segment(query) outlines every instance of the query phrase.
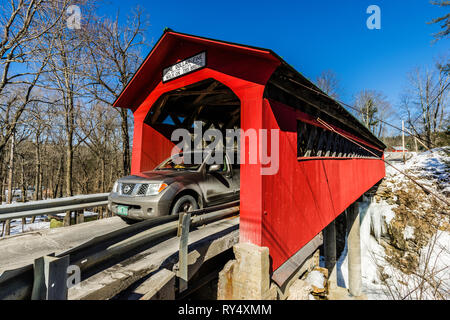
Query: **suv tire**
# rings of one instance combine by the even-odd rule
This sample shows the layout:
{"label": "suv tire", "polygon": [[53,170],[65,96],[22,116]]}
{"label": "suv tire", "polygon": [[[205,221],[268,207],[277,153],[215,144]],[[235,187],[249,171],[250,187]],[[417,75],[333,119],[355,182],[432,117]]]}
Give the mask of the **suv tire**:
{"label": "suv tire", "polygon": [[173,215],[177,214],[181,212],[187,212],[199,209],[198,203],[194,197],[190,195],[185,195],[177,199],[172,208],[171,215]]}

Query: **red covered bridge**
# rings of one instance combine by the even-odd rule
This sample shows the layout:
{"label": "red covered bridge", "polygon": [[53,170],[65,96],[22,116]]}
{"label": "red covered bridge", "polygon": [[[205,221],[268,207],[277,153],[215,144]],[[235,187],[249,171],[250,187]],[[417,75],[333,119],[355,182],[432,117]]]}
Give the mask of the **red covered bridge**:
{"label": "red covered bridge", "polygon": [[[326,95],[271,50],[253,47],[184,34],[167,30],[159,40],[113,106],[133,110],[135,120],[132,160],[132,175],[153,169],[156,165],[169,156],[174,144],[170,139],[172,131],[177,128],[192,129],[193,121],[202,121],[205,130],[212,127],[222,130],[239,127],[243,129],[279,129],[279,171],[274,175],[261,175],[261,168],[267,167],[258,159],[257,164],[241,163],[240,214],[240,240],[269,248],[273,271],[278,268],[321,232],[324,228],[362,195],[385,176],[385,166],[382,158],[385,145],[338,103]],[[243,138],[241,142],[246,151],[240,157],[248,157],[248,140]],[[188,68],[173,68],[181,65]]]}

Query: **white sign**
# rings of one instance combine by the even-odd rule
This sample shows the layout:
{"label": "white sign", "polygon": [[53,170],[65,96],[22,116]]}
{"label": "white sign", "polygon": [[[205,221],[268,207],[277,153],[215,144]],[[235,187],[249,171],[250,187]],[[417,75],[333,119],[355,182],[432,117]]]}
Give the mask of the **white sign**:
{"label": "white sign", "polygon": [[168,81],[187,74],[194,71],[206,66],[206,51],[196,55],[192,57],[182,61],[172,66],[168,67],[163,70],[163,83]]}

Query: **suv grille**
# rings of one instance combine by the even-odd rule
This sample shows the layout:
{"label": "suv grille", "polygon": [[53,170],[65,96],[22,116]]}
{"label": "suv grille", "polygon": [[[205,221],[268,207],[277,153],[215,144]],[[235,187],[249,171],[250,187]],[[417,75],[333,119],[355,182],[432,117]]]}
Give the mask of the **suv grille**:
{"label": "suv grille", "polygon": [[124,195],[131,195],[134,189],[136,184],[126,183],[122,183],[121,188],[121,194]]}
{"label": "suv grille", "polygon": [[148,188],[148,184],[142,184],[139,188],[137,192],[137,195],[142,196],[144,196],[146,193]]}

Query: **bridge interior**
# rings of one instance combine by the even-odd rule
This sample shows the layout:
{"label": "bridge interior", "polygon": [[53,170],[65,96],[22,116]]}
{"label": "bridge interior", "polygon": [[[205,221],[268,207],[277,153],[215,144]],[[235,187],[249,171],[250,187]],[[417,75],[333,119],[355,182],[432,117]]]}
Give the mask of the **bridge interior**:
{"label": "bridge interior", "polygon": [[152,127],[170,140],[173,131],[180,128],[188,130],[193,134],[194,128],[194,122],[201,122],[203,127],[203,132],[209,129],[216,129],[221,131],[225,138],[225,130],[239,128],[241,111],[239,98],[234,94],[232,90],[217,80],[211,79],[208,79],[180,88],[162,95],[153,105],[150,109],[144,121],[144,123]]}

